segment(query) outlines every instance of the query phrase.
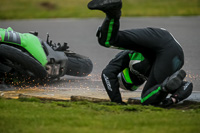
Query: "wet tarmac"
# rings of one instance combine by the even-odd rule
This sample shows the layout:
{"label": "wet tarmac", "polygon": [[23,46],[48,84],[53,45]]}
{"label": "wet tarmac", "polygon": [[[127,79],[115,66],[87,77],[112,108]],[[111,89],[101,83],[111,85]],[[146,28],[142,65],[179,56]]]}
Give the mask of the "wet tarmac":
{"label": "wet tarmac", "polygon": [[[19,32],[38,31],[39,35],[42,39],[46,40],[46,33],[49,32],[51,39],[55,42],[62,42],[66,41],[69,45],[70,49],[78,53],[89,57],[93,61],[94,67],[93,72],[89,76],[81,78],[74,77],[68,76],[63,77],[60,81],[54,81],[51,83],[42,86],[32,87],[19,87],[19,88],[2,85],[0,87],[1,95],[8,96],[15,98],[20,94],[34,95],[37,96],[51,97],[65,99],[69,99],[71,95],[76,95],[93,97],[105,99],[109,99],[102,84],[100,76],[102,70],[108,63],[119,51],[114,49],[108,49],[100,46],[97,41],[95,36],[97,27],[102,23],[103,19],[101,18],[93,18],[91,19],[47,19],[31,20],[0,20],[0,26],[3,28],[11,27],[15,30]],[[189,98],[191,100],[200,101],[200,87],[199,89],[200,81],[200,60],[198,59],[200,54],[200,41],[199,37],[200,33],[200,16],[196,16],[192,17],[154,17],[124,18],[121,19],[121,29],[137,28],[148,27],[161,27],[166,29],[172,33],[175,37],[181,44],[184,50],[185,54],[185,64],[183,68],[186,70],[187,74],[186,80],[193,82],[194,86],[194,90],[192,94]],[[140,97],[142,87],[138,91],[134,92],[130,92],[121,90],[123,99],[127,99],[130,97]]]}

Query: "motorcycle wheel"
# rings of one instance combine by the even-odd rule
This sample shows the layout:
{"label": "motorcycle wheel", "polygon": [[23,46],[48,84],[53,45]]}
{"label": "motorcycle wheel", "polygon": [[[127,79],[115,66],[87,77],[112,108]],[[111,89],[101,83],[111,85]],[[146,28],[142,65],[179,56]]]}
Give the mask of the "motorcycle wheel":
{"label": "motorcycle wheel", "polygon": [[11,73],[14,72],[15,74],[10,74],[12,75],[16,75],[16,72],[18,76],[22,76],[27,78],[29,76],[33,77],[36,79],[42,79],[46,77],[47,75],[47,73],[45,69],[38,61],[22,50],[12,46],[4,44],[1,44],[0,47],[0,54],[1,60],[0,58],[1,63],[11,68],[12,68]]}
{"label": "motorcycle wheel", "polygon": [[87,76],[92,72],[93,66],[92,62],[88,57],[74,53],[70,53],[66,54],[68,58],[68,62],[66,74],[71,76],[75,76],[82,77]]}

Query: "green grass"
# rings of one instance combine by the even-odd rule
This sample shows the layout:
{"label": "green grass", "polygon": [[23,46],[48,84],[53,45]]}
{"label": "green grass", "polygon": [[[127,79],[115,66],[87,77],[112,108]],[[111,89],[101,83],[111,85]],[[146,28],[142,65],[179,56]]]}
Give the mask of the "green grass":
{"label": "green grass", "polygon": [[200,103],[194,105],[188,109],[165,109],[157,107],[149,106],[134,105],[122,106],[111,103],[103,103],[79,102],[42,102],[37,99],[30,99],[14,100],[0,99],[0,133],[13,133],[17,132],[22,133],[52,133],[69,133],[67,132],[80,133],[131,133],[135,132],[144,133],[154,133],[159,131],[159,133],[198,133],[200,130],[199,124],[200,126]]}
{"label": "green grass", "polygon": [[[104,17],[104,14],[99,11],[90,11],[87,7],[87,3],[91,0],[34,0],[0,0],[0,19],[21,19],[44,18],[77,18],[100,17]],[[125,16],[183,16],[200,15],[200,0],[123,0],[123,4],[122,15]]]}

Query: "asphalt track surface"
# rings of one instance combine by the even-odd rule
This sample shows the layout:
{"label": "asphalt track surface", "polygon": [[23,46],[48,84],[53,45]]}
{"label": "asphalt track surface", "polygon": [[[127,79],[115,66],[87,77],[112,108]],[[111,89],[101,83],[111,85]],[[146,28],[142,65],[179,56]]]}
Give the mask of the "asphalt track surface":
{"label": "asphalt track surface", "polygon": [[[65,98],[71,95],[79,95],[95,97],[102,98],[108,98],[103,86],[101,80],[100,76],[103,69],[114,56],[120,51],[115,49],[111,49],[105,48],[99,45],[97,41],[96,34],[97,27],[103,22],[103,18],[93,18],[89,19],[50,19],[28,20],[0,20],[0,27],[3,28],[12,27],[16,31],[24,33],[30,31],[39,31],[39,37],[46,40],[46,35],[47,31],[50,35],[50,38],[55,42],[67,42],[69,45],[71,50],[75,51],[75,52],[89,57],[92,61],[94,66],[93,71],[89,76],[82,78],[73,77],[67,76],[63,77],[60,81],[54,81],[46,85],[32,88],[20,89],[18,87],[17,92],[23,89],[22,93],[31,94],[44,95],[48,95],[48,96]],[[125,18],[121,17],[121,26],[120,30],[134,28],[153,27],[157,27],[164,28],[171,32],[180,43],[182,46],[185,53],[185,64],[183,68],[187,73],[186,80],[193,82],[194,86],[194,91],[192,97],[189,99],[197,99],[200,101],[199,93],[200,89],[200,49],[200,16],[193,16],[191,17],[147,17]],[[142,88],[141,88],[136,92],[131,92],[122,91],[123,97],[140,97],[140,93]],[[0,86],[0,90],[15,90],[16,93],[16,88],[10,87]]]}

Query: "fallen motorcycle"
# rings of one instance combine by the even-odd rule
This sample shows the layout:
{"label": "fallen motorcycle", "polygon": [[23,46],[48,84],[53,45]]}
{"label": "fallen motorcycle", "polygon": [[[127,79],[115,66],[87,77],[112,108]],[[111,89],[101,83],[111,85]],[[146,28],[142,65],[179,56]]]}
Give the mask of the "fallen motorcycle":
{"label": "fallen motorcycle", "polygon": [[49,38],[49,34],[47,34],[47,39],[48,40],[44,41],[38,37],[38,32],[21,33],[14,31],[10,27],[6,29],[0,28],[0,80],[3,82],[18,85],[22,83],[34,83],[43,82],[51,80],[58,79],[65,75],[76,76],[80,77],[87,76],[92,72],[93,66],[92,61],[88,57],[72,52],[69,48],[68,43],[59,44],[61,43],[53,43]]}

